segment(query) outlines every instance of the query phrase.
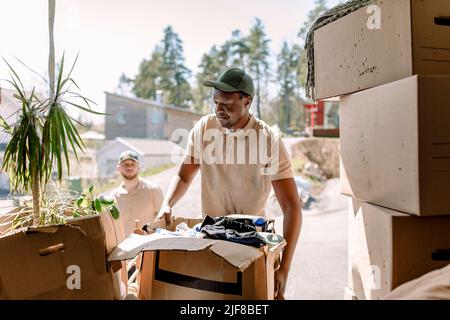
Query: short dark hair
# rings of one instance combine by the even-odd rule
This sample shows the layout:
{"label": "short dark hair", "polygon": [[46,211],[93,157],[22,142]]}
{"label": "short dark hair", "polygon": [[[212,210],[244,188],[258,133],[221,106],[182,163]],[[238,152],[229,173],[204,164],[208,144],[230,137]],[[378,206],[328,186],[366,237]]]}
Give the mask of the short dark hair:
{"label": "short dark hair", "polygon": [[250,97],[250,98],[252,97],[248,94],[242,91],[239,91],[239,95],[241,99],[246,97]]}

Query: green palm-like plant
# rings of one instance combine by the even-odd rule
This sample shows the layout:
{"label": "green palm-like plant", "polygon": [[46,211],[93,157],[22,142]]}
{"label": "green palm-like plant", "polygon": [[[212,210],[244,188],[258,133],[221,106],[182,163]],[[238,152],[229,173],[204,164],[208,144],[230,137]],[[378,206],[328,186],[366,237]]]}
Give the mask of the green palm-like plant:
{"label": "green palm-like plant", "polygon": [[12,191],[32,191],[33,203],[33,225],[44,224],[45,218],[41,216],[40,209],[41,193],[50,179],[55,165],[58,181],[62,181],[63,156],[69,174],[70,166],[68,152],[70,147],[78,161],[77,149],[83,151],[85,147],[74,124],[77,120],[73,119],[66,111],[65,106],[72,106],[87,112],[102,115],[103,113],[94,112],[91,108],[92,101],[72,90],[72,85],[79,89],[78,84],[70,77],[77,60],[75,60],[67,76],[63,76],[64,68],[64,56],[63,54],[55,85],[51,87],[49,97],[43,98],[36,95],[34,87],[30,94],[24,88],[21,79],[9,63],[5,60],[11,75],[11,80],[7,80],[15,89],[16,93],[14,96],[18,99],[21,105],[16,122],[9,126],[5,119],[0,117],[0,125],[12,137],[6,147],[2,169],[9,173]]}

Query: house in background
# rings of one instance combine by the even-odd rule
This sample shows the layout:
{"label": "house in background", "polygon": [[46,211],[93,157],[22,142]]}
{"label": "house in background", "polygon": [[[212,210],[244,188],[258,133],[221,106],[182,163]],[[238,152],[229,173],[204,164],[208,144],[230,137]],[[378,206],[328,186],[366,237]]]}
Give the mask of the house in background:
{"label": "house in background", "polygon": [[312,136],[319,137],[339,137],[339,99],[328,99],[326,100],[320,100],[315,104],[305,104],[304,107],[309,115],[306,119],[307,125],[307,130]]}
{"label": "house in background", "polygon": [[118,162],[118,158],[121,153],[127,150],[135,151],[139,155],[141,164],[141,170],[144,171],[151,168],[172,164],[179,164],[184,153],[184,149],[176,144],[166,140],[160,140],[136,138],[126,138],[118,137],[108,143],[97,151],[96,155],[97,171],[97,175],[98,179],[113,178],[117,176],[117,172],[116,167]]}
{"label": "house in background", "polygon": [[202,116],[189,110],[172,106],[168,106],[156,101],[130,97],[107,92],[105,92],[106,98],[106,114],[108,114],[105,119],[105,136],[106,140],[112,140],[118,137],[139,138],[147,138],[165,140],[171,140],[172,133],[177,129],[183,129],[190,130]]}

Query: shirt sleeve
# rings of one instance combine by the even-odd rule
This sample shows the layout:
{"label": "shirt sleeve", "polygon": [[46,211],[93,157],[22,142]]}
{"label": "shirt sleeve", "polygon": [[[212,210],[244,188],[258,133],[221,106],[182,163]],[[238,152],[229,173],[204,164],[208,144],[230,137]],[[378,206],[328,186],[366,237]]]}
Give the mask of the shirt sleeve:
{"label": "shirt sleeve", "polygon": [[164,195],[163,190],[159,187],[157,187],[155,191],[154,203],[154,207],[156,211],[156,214],[158,214],[161,208],[162,204],[164,200]]}
{"label": "shirt sleeve", "polygon": [[270,176],[271,181],[282,180],[282,179],[293,178],[293,174],[292,167],[289,155],[284,144],[284,143],[280,137],[273,139],[276,141],[272,147],[270,166],[273,173]]}
{"label": "shirt sleeve", "polygon": [[201,120],[197,122],[193,129],[190,132],[188,137],[188,141],[185,153],[185,157],[191,157],[195,159],[198,164],[201,158],[201,148],[202,134],[203,124],[204,122],[202,118]]}

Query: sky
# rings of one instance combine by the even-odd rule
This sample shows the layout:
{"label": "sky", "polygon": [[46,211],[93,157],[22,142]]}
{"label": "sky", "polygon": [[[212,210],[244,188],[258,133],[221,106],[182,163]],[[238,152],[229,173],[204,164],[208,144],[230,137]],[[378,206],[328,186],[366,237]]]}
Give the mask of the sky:
{"label": "sky", "polygon": [[[170,24],[183,41],[186,65],[195,73],[202,57],[213,45],[220,45],[230,38],[233,30],[239,29],[244,35],[248,34],[256,16],[263,21],[267,35],[271,40],[270,47],[274,53],[279,52],[283,42],[287,41],[291,44],[298,41],[297,34],[308,13],[314,6],[314,0],[170,0],[56,0],[55,36],[56,58],[58,62],[64,51],[66,58],[66,64],[70,64],[79,52],[79,57],[73,75],[83,94],[98,103],[93,109],[104,112],[105,98],[104,91],[114,91],[117,87],[120,75],[124,73],[133,78],[142,59],[149,57],[153,49],[162,39],[164,28]],[[47,77],[48,53],[48,0],[0,0],[0,56],[13,64],[24,78],[26,87],[43,86],[42,81],[17,62],[16,57],[37,72]],[[0,79],[9,78],[5,63],[0,60]],[[92,116],[91,120],[98,124],[105,119],[101,116]],[[328,0],[328,6],[336,5],[339,0]],[[1,87],[9,87],[2,80]]]}

